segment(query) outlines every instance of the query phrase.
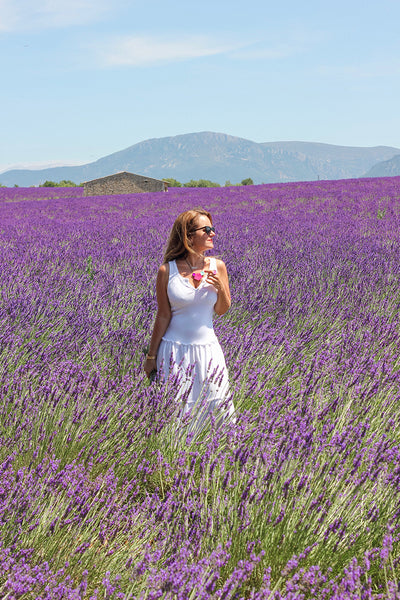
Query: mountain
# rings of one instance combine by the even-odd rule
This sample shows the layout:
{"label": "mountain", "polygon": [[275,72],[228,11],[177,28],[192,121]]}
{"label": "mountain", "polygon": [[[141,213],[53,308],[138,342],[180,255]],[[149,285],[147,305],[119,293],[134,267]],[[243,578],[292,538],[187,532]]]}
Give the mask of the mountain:
{"label": "mountain", "polygon": [[221,133],[202,132],[147,140],[102,158],[94,162],[79,166],[55,167],[38,170],[10,170],[0,174],[0,183],[7,186],[17,185],[22,186],[38,185],[47,180],[57,181],[70,180],[79,183],[122,171],[127,171],[160,179],[167,178],[174,178],[182,182],[203,178],[223,184],[228,180],[235,184],[245,178],[251,177],[255,183],[262,183],[324,179],[356,178],[362,175],[376,163],[387,160],[400,153],[400,149],[382,146],[370,148],[351,147],[302,142],[279,142],[259,143]]}
{"label": "mountain", "polygon": [[390,159],[379,163],[373,166],[364,176],[367,177],[379,177],[400,176],[400,153]]}

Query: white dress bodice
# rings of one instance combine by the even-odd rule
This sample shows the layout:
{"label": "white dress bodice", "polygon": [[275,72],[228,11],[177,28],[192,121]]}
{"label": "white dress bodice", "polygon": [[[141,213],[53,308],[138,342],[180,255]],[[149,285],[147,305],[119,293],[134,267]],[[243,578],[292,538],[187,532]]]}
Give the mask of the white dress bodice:
{"label": "white dress bodice", "polygon": [[[212,284],[207,283],[205,275],[197,288],[192,287],[189,281],[180,274],[175,260],[169,262],[169,276],[167,292],[172,314],[170,323],[163,337],[164,340],[182,344],[209,344],[217,340],[213,327],[213,320],[214,306],[217,300],[217,291]],[[211,256],[209,270],[216,270],[216,259]]]}

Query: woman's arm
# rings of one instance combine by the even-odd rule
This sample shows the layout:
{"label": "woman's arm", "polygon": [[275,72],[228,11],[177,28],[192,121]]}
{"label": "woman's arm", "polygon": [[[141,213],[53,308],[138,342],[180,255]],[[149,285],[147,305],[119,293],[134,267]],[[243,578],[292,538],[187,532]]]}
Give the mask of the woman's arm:
{"label": "woman's arm", "polygon": [[[167,288],[169,273],[169,268],[168,264],[162,264],[158,271],[156,285],[156,289],[157,303],[158,307],[149,348],[148,355],[156,357],[161,340],[168,326],[171,319],[171,309],[167,294]],[[148,377],[152,371],[156,370],[156,358],[152,359],[146,359],[144,367],[145,371]]]}
{"label": "woman's arm", "polygon": [[231,299],[228,276],[226,266],[222,260],[217,260],[217,272],[215,275],[213,271],[205,270],[208,274],[207,279],[208,282],[214,285],[218,293],[217,300],[214,306],[214,311],[219,315],[225,314],[231,306]]}

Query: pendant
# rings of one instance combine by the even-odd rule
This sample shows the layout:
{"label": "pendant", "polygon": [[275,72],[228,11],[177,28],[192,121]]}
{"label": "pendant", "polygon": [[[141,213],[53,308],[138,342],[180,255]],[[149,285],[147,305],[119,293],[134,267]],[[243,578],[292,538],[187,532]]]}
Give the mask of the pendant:
{"label": "pendant", "polygon": [[197,272],[192,273],[192,277],[197,281],[200,281],[203,277],[205,274],[205,272],[203,270],[199,272],[201,273],[195,273]]}

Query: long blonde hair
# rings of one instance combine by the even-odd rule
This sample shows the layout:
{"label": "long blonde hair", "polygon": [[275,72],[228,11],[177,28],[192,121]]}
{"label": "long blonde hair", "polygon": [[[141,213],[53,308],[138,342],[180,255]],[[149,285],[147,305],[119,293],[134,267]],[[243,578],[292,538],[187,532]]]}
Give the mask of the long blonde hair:
{"label": "long blonde hair", "polygon": [[182,213],[176,218],[171,231],[164,256],[164,261],[168,262],[175,259],[184,258],[189,254],[193,254],[195,253],[191,245],[191,236],[194,232],[196,228],[196,220],[199,215],[207,216],[212,225],[212,218],[209,212],[200,208],[196,208]]}

